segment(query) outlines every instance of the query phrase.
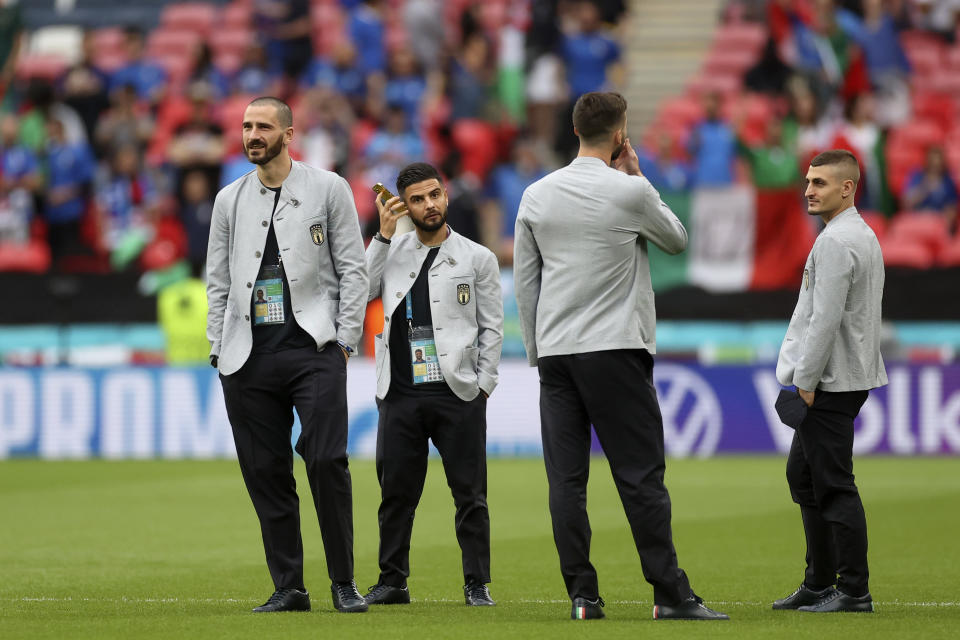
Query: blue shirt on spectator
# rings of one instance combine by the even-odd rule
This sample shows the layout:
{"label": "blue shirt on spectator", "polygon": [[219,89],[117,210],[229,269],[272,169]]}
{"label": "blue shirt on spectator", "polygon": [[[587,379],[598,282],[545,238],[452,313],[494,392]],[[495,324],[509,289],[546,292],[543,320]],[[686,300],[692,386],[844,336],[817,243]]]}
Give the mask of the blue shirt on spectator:
{"label": "blue shirt on spectator", "polygon": [[383,22],[377,13],[365,5],[361,5],[353,10],[349,23],[349,32],[356,51],[359,70],[365,75],[378,71],[384,71],[386,66],[385,28]]}
{"label": "blue shirt on spectator", "polygon": [[313,59],[301,78],[301,85],[307,88],[320,86],[334,89],[339,93],[349,98],[364,97],[366,89],[364,75],[357,67],[338,68],[323,57],[318,56]]}
{"label": "blue shirt on spectator", "polygon": [[606,70],[609,64],[619,60],[621,54],[619,45],[611,38],[603,33],[596,32],[565,36],[562,43],[562,56],[566,66],[567,79],[574,99],[585,93],[601,90],[606,82]]}
{"label": "blue shirt on spectator", "polygon": [[503,237],[513,237],[516,219],[523,194],[527,187],[548,174],[546,170],[538,169],[530,173],[521,172],[514,164],[503,164],[493,170],[489,177],[488,196],[497,201],[502,214],[502,220],[501,233]]}
{"label": "blue shirt on spectator", "polygon": [[683,162],[672,160],[667,163],[663,163],[653,154],[646,150],[641,149],[637,151],[640,171],[650,182],[656,188],[660,191],[679,192],[689,189],[693,180],[691,168]]}
{"label": "blue shirt on spectator", "polygon": [[732,130],[725,122],[708,120],[699,124],[692,133],[690,144],[691,154],[694,158],[694,167],[695,187],[716,187],[727,186],[733,183],[733,166],[736,155],[736,138]]}
{"label": "blue shirt on spectator", "polygon": [[901,45],[894,20],[889,14],[883,16],[874,29],[849,10],[837,9],[837,21],[842,30],[862,48],[871,79],[875,81],[884,73],[895,72],[909,73],[910,64]]}
{"label": "blue shirt on spectator", "polygon": [[155,93],[166,86],[167,78],[165,70],[158,65],[145,60],[141,60],[129,64],[115,71],[111,77],[109,90],[113,91],[124,86],[129,85],[135,88],[138,99],[150,101]]}
{"label": "blue shirt on spectator", "polygon": [[247,94],[262,95],[266,93],[272,81],[273,77],[267,69],[258,66],[251,65],[242,67],[235,73],[231,84],[235,92],[243,94]]}
{"label": "blue shirt on spectator", "polygon": [[451,120],[482,117],[484,108],[488,98],[488,88],[480,78],[462,65],[459,61],[454,60],[452,64],[450,86],[449,90],[451,105]]}
{"label": "blue shirt on spectator", "polygon": [[45,219],[51,223],[63,223],[81,219],[86,207],[86,200],[81,189],[92,181],[95,160],[89,146],[85,143],[72,144],[68,143],[62,144],[52,143],[47,147],[48,191],[64,187],[76,188],[77,192],[71,199],[59,204],[47,204],[45,211]]}
{"label": "blue shirt on spectator", "polygon": [[387,82],[384,91],[384,96],[387,104],[400,106],[406,114],[410,123],[416,123],[421,98],[426,90],[426,81],[421,75],[409,75],[408,76],[390,77]]}
{"label": "blue shirt on spectator", "polygon": [[37,158],[33,152],[26,147],[20,146],[16,146],[0,150],[0,171],[9,179],[17,180],[38,171],[39,165]]}
{"label": "blue shirt on spectator", "polygon": [[[943,173],[940,184],[928,191],[924,199],[913,207],[917,210],[931,210],[940,211],[947,207],[957,205],[960,200],[956,186],[948,173]],[[923,184],[926,178],[924,169],[917,169],[910,176],[905,191],[907,193]]]}

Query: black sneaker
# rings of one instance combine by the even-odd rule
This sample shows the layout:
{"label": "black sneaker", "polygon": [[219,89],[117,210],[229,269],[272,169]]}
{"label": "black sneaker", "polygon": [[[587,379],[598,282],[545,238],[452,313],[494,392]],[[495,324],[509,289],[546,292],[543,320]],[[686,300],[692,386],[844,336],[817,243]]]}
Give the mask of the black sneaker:
{"label": "black sneaker", "polygon": [[487,586],[482,583],[474,582],[463,586],[466,606],[493,606],[496,604],[491,597]]}
{"label": "black sneaker", "polygon": [[777,610],[795,610],[803,606],[808,606],[816,603],[821,599],[833,593],[836,589],[832,586],[819,591],[810,589],[803,582],[791,595],[775,601],[772,605],[772,609]]}
{"label": "black sneaker", "polygon": [[254,613],[296,611],[310,611],[311,607],[308,592],[290,588],[285,589],[277,589],[266,603],[253,609]]}
{"label": "black sneaker", "polygon": [[729,615],[715,611],[707,607],[702,603],[702,599],[697,596],[692,596],[676,605],[655,605],[653,609],[653,619],[660,619],[705,620],[729,620]]}
{"label": "black sneaker", "polygon": [[352,580],[347,582],[336,582],[331,584],[331,588],[333,605],[337,611],[346,613],[361,612],[366,612],[368,609],[368,605],[357,589],[355,582]]}
{"label": "black sneaker", "polygon": [[364,601],[369,605],[410,604],[410,594],[407,586],[399,587],[378,583],[368,589],[368,593],[364,597]]}
{"label": "black sneaker", "polygon": [[861,597],[850,596],[838,590],[834,590],[833,592],[818,600],[815,604],[799,607],[798,611],[824,613],[835,612],[873,613],[872,598],[869,593]]}
{"label": "black sneaker", "polygon": [[572,602],[571,619],[577,620],[598,619],[603,619],[605,615],[602,609],[605,605],[603,599],[598,597],[595,601],[580,597],[575,597]]}

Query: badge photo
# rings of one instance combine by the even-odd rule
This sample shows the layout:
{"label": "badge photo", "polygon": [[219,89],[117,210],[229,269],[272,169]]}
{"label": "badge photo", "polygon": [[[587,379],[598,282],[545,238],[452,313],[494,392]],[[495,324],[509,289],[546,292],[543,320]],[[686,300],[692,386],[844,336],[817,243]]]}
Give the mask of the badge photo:
{"label": "badge photo", "polygon": [[321,245],[324,241],[323,229],[321,224],[315,224],[310,227],[310,232],[312,240],[315,245]]}
{"label": "badge photo", "polygon": [[469,303],[471,294],[470,293],[470,285],[465,283],[457,284],[457,299],[458,303],[462,305],[466,305]]}

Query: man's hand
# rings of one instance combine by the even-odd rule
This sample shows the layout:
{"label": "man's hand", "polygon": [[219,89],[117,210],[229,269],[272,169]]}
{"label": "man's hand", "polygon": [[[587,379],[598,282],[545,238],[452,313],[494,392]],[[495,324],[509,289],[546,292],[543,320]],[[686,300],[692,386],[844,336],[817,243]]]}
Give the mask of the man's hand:
{"label": "man's hand", "polygon": [[804,401],[808,407],[813,405],[815,395],[815,391],[808,391],[801,389],[798,386],[797,391],[799,395]]}
{"label": "man's hand", "polygon": [[639,159],[634,149],[630,143],[630,138],[624,139],[623,147],[619,155],[613,164],[614,168],[629,175],[642,176],[639,166]]}
{"label": "man's hand", "polygon": [[218,368],[218,356],[212,354],[209,358],[210,363],[213,368]]}
{"label": "man's hand", "polygon": [[349,361],[349,354],[347,350],[341,346],[338,345],[344,357],[346,363],[347,362]]}
{"label": "man's hand", "polygon": [[402,201],[400,197],[395,196],[384,202],[381,199],[379,194],[375,200],[380,220],[380,235],[386,239],[391,239],[396,230],[398,218],[408,215],[408,211],[402,207]]}

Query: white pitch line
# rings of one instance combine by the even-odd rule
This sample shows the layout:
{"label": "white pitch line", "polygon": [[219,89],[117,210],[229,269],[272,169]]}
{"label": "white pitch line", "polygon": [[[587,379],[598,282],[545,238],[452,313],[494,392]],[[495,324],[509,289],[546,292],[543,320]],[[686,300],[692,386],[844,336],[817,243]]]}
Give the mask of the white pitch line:
{"label": "white pitch line", "polygon": [[[224,604],[246,604],[260,602],[255,599],[229,598],[185,598],[175,597],[153,598],[135,598],[131,597],[109,598],[67,597],[62,598],[52,597],[25,597],[16,598],[0,598],[0,601],[13,602],[80,602],[103,603],[160,604],[189,603]],[[875,601],[874,604],[880,606],[942,608],[951,608],[960,607],[960,602],[925,602],[892,600],[894,601]],[[570,604],[568,599],[518,599],[516,600],[497,600],[506,604]],[[708,600],[706,604],[720,606],[768,606],[769,602],[743,601],[720,601]],[[460,603],[463,599],[443,598],[413,598],[413,602],[430,603]],[[608,604],[652,606],[653,601],[621,600],[611,600]]]}

